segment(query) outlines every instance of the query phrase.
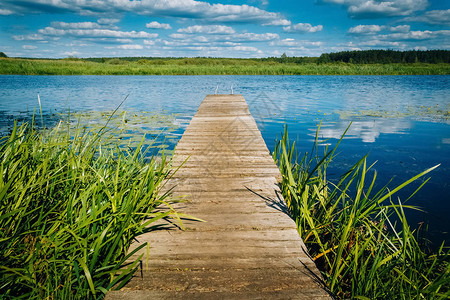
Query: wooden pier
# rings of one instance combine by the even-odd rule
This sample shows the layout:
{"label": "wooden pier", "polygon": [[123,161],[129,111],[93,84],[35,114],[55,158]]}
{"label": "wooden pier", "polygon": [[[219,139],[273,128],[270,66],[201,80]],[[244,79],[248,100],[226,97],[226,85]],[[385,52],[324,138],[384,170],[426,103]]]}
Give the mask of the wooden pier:
{"label": "wooden pier", "polygon": [[185,224],[187,230],[154,231],[139,237],[139,242],[150,242],[148,268],[144,258],[143,277],[139,271],[127,286],[120,291],[108,292],[106,300],[123,299],[129,300],[140,299],[330,299],[329,295],[320,285],[317,277],[319,273],[313,262],[305,252],[305,247],[297,232],[294,221],[288,215],[277,184],[280,173],[272,158],[242,95],[207,95],[176,147],[174,158],[175,166],[187,161],[170,181],[176,195],[189,195],[190,202],[178,206],[178,210],[202,219],[207,222],[190,222]]}

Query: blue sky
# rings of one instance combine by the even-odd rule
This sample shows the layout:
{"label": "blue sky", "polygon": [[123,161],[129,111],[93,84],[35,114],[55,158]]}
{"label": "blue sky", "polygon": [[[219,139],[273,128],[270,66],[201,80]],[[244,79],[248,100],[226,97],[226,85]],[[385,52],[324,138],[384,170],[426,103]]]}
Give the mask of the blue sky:
{"label": "blue sky", "polygon": [[450,49],[450,0],[258,0],[236,1],[222,0],[210,1],[174,0],[2,0],[0,4],[0,50],[10,56],[60,58],[69,57],[157,56],[192,57],[201,56],[224,57],[258,57],[279,56],[285,53],[290,56],[318,56],[322,53],[347,50],[382,49],[409,50]]}

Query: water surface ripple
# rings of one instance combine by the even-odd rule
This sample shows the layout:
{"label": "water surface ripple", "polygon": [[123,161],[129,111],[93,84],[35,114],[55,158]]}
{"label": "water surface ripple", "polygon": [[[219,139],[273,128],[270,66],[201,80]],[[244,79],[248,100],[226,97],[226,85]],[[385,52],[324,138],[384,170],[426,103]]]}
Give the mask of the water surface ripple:
{"label": "water surface ripple", "polygon": [[[123,109],[134,111],[152,111],[177,114],[177,122],[181,127],[174,133],[180,137],[205,95],[214,93],[218,86],[218,93],[231,93],[231,86],[234,92],[243,94],[270,150],[274,148],[274,141],[283,129],[283,124],[287,124],[292,138],[298,139],[301,150],[309,152],[318,123],[322,122],[321,139],[334,144],[351,121],[352,125],[340,148],[340,153],[328,175],[336,177],[368,152],[370,162],[378,161],[374,168],[378,174],[380,187],[394,177],[393,184],[399,183],[430,167],[440,163],[440,167],[431,174],[431,179],[409,204],[415,204],[424,208],[428,213],[410,213],[409,218],[413,227],[423,220],[430,223],[433,240],[450,240],[450,201],[450,76],[20,76],[0,75],[0,130],[6,130],[13,118],[26,118],[38,107],[37,94],[41,98],[44,114],[50,118],[59,119],[55,113],[69,108],[74,111],[102,111],[113,110],[128,95]],[[399,194],[404,199],[417,185]]]}

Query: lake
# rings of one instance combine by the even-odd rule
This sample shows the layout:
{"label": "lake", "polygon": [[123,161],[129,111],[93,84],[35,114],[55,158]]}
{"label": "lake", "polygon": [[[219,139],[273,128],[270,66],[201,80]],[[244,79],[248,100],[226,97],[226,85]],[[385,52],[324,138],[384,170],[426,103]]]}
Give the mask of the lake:
{"label": "lake", "polygon": [[[339,148],[340,152],[328,174],[330,178],[336,178],[365,154],[369,153],[368,162],[377,162],[374,168],[378,174],[378,186],[383,186],[393,178],[392,187],[437,164],[442,165],[430,174],[431,180],[407,203],[421,206],[427,213],[416,212],[407,214],[414,229],[420,221],[430,223],[430,238],[437,242],[445,239],[450,242],[450,119],[450,76],[20,76],[0,75],[0,131],[8,130],[13,118],[28,120],[35,109],[39,110],[37,95],[40,95],[44,117],[51,124],[59,119],[57,112],[70,111],[112,111],[126,98],[122,108],[128,111],[175,114],[174,122],[180,127],[171,133],[167,143],[173,148],[206,94],[233,92],[243,94],[270,150],[274,148],[275,140],[283,130],[283,124],[287,124],[291,138],[297,139],[302,151],[310,151],[318,124],[322,122],[320,139],[334,145],[351,122],[350,129]],[[418,187],[418,183],[398,194],[401,199],[405,199]]]}

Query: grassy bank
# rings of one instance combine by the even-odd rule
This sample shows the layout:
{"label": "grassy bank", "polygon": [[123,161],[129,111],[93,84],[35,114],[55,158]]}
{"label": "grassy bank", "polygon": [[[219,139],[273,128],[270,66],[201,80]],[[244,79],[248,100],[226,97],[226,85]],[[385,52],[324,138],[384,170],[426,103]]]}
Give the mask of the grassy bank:
{"label": "grassy bank", "polygon": [[[171,209],[170,203],[174,201],[169,195],[161,192],[163,183],[169,176],[167,157],[163,156],[157,161],[153,158],[144,160],[143,149],[139,146],[134,150],[113,145],[117,142],[113,134],[105,135],[103,130],[90,131],[71,128],[69,124],[63,129],[63,122],[52,131],[38,131],[26,124],[15,126],[13,132],[0,141],[0,258],[0,298],[41,299],[78,299],[101,298],[108,290],[120,288],[140,265],[138,259],[124,268],[123,263],[132,253],[126,254],[133,239],[144,232],[154,230],[157,226],[155,222],[164,218],[174,218],[178,220],[179,215]],[[147,246],[143,244],[137,250]]]}
{"label": "grassy bank", "polygon": [[144,59],[132,61],[117,59],[107,59],[102,62],[75,59],[45,60],[8,58],[0,58],[0,74],[35,75],[446,75],[450,74],[450,64],[370,64],[328,63],[320,64],[308,62],[302,63],[285,63],[273,61],[250,59],[192,58],[176,59],[160,59],[150,60]]}
{"label": "grassy bank", "polygon": [[317,155],[317,141],[310,154],[300,155],[296,152],[295,143],[290,143],[286,129],[274,152],[274,157],[283,176],[281,188],[288,207],[309,252],[322,274],[326,284],[332,293],[339,299],[448,299],[450,295],[450,251],[444,250],[443,245],[437,250],[430,250],[426,241],[421,238],[421,231],[411,229],[407,222],[404,210],[413,208],[403,204],[396,198],[395,193],[407,185],[424,176],[436,167],[427,170],[395,188],[384,187],[376,191],[376,173],[370,172],[372,166],[367,166],[366,156],[358,162],[337,181],[329,182],[326,176],[327,166],[332,162],[336,149],[327,149],[323,155]]}

